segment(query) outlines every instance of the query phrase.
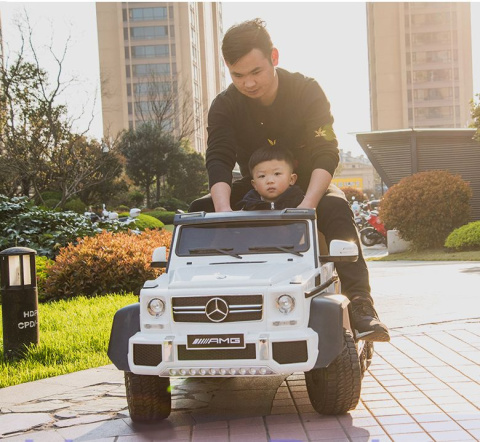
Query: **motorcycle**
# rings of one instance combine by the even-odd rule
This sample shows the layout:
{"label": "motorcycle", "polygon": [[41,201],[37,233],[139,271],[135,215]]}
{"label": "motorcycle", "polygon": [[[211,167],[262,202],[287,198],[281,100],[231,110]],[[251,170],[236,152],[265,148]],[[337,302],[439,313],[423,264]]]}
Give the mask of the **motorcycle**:
{"label": "motorcycle", "polygon": [[380,219],[377,211],[373,210],[367,215],[366,220],[368,226],[360,230],[360,239],[363,245],[369,247],[378,244],[383,244],[387,245],[387,231],[383,223]]}

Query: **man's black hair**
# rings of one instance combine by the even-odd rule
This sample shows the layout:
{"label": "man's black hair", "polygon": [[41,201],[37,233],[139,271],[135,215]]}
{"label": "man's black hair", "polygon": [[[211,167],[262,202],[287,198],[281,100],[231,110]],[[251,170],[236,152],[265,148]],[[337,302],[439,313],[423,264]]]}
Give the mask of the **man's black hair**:
{"label": "man's black hair", "polygon": [[258,18],[251,20],[242,22],[229,28],[224,36],[222,46],[222,53],[225,60],[228,64],[233,65],[241,58],[254,49],[259,49],[269,60],[272,52],[273,46],[270,35],[266,29],[264,21]]}
{"label": "man's black hair", "polygon": [[279,146],[272,146],[268,145],[260,148],[254,151],[251,156],[249,162],[248,166],[249,166],[250,175],[253,176],[253,169],[259,164],[263,162],[272,160],[283,161],[287,162],[293,171],[294,169],[294,159],[290,151]]}

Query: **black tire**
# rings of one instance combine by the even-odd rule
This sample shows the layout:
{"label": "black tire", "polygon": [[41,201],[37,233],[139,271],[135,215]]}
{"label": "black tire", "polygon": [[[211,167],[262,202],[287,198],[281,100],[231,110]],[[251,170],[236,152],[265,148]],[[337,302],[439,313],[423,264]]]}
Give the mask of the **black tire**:
{"label": "black tire", "polygon": [[168,377],[163,377],[143,375],[139,375],[129,372],[125,372],[125,382],[128,407],[132,421],[139,423],[154,423],[162,420],[168,417],[171,411],[171,403],[170,380]]}
{"label": "black tire", "polygon": [[369,228],[362,229],[360,232],[360,239],[363,245],[367,247],[369,247],[375,245],[381,241],[377,236],[378,235],[373,227],[367,227]]}
{"label": "black tire", "polygon": [[355,342],[350,332],[345,330],[344,333],[344,347],[342,352],[328,367],[324,368],[314,369],[305,373],[306,385],[310,400],[313,407],[318,413],[330,415],[337,414],[343,414],[355,408],[359,402],[360,396],[362,375],[359,357],[357,351]]}

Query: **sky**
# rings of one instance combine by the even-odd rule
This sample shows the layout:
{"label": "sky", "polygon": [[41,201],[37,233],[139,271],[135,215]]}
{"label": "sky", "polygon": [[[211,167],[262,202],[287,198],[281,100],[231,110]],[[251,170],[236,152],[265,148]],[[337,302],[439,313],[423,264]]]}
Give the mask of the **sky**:
{"label": "sky", "polygon": [[[370,116],[366,19],[365,2],[235,2],[223,2],[223,21],[225,31],[233,24],[252,18],[259,17],[265,20],[275,46],[279,49],[280,57],[279,66],[315,78],[324,90],[330,102],[335,121],[334,127],[341,149],[352,152],[355,156],[363,153],[353,133],[370,131]],[[87,115],[95,114],[89,135],[101,139],[102,132],[95,2],[27,2],[0,2],[5,57],[10,57],[18,47],[20,38],[14,23],[15,19],[25,9],[33,26],[36,45],[43,48],[53,39],[57,52],[62,50],[66,39],[70,36],[70,48],[65,59],[64,79],[75,78],[76,83],[65,96],[72,115],[79,116],[84,108],[85,117],[79,119],[79,131],[87,126]],[[474,92],[480,94],[480,2],[471,2],[472,22],[472,38]],[[56,74],[55,65],[47,52],[41,52],[43,65],[52,75]],[[227,83],[230,81],[227,70]]]}

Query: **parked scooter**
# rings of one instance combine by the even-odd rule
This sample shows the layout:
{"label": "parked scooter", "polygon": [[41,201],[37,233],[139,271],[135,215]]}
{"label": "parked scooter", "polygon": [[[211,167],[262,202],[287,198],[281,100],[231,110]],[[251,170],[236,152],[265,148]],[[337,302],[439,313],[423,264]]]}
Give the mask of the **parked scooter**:
{"label": "parked scooter", "polygon": [[364,205],[355,200],[355,197],[352,197],[351,209],[353,213],[355,224],[357,228],[359,231],[363,228],[365,227],[367,214],[364,210]]}
{"label": "parked scooter", "polygon": [[[104,223],[118,224],[124,227],[128,226],[133,232],[137,233],[135,226],[136,219],[142,210],[135,208],[130,209],[129,216],[119,217],[117,212],[107,210],[105,204],[103,205],[101,216],[91,210],[84,213],[84,216],[91,220],[95,224],[100,225]],[[99,230],[103,230],[100,227],[99,225]]]}
{"label": "parked scooter", "polygon": [[380,219],[376,210],[372,210],[366,218],[366,220],[369,225],[366,227],[360,230],[360,239],[363,245],[369,247],[378,244],[383,244],[387,245],[387,231],[384,224]]}

